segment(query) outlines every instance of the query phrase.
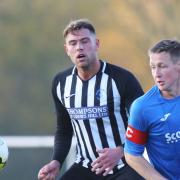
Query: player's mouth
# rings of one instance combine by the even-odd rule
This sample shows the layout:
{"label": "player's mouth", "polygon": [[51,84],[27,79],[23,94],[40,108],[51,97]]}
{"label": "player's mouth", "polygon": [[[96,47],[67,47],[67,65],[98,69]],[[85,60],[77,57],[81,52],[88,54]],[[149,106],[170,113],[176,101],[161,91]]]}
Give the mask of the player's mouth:
{"label": "player's mouth", "polygon": [[160,86],[162,86],[166,83],[163,81],[157,81],[157,84]]}
{"label": "player's mouth", "polygon": [[81,59],[85,58],[85,55],[83,54],[79,54],[78,56],[77,54],[77,59]]}

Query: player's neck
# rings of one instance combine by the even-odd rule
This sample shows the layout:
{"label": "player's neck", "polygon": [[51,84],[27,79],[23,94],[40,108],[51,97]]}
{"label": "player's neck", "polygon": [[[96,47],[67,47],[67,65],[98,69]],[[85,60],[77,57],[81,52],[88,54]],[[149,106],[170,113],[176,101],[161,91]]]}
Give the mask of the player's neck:
{"label": "player's neck", "polygon": [[87,68],[82,68],[78,69],[78,75],[81,79],[85,81],[90,79],[95,75],[97,74],[100,68],[100,62],[99,59],[96,63],[91,66],[90,66]]}
{"label": "player's neck", "polygon": [[180,87],[177,87],[173,89],[172,87],[171,91],[161,91],[161,95],[165,98],[168,99],[172,99],[177,97],[180,96]]}
{"label": "player's neck", "polygon": [[178,93],[169,92],[165,91],[167,92],[164,91],[160,93],[162,94],[161,95],[165,98],[168,99],[172,99],[176,97],[180,96],[180,94]]}

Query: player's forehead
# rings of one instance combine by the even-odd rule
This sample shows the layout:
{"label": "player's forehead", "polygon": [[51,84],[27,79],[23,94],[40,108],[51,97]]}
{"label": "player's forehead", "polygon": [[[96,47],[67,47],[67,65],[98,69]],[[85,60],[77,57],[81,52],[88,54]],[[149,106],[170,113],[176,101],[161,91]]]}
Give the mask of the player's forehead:
{"label": "player's forehead", "polygon": [[87,38],[91,38],[96,36],[94,34],[89,31],[91,30],[84,28],[80,28],[82,29],[74,30],[72,31],[67,34],[65,41],[68,42],[73,40],[77,40]]}
{"label": "player's forehead", "polygon": [[172,63],[172,60],[170,54],[165,52],[160,52],[162,53],[152,53],[149,55],[150,59],[150,64],[154,64],[165,63]]}

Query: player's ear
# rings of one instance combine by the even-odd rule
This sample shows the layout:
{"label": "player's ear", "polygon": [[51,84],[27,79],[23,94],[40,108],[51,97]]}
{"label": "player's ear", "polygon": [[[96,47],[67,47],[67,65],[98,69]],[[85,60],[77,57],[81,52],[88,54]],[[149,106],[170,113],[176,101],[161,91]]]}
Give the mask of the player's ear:
{"label": "player's ear", "polygon": [[179,59],[176,64],[177,64],[177,69],[180,74],[180,59]]}
{"label": "player's ear", "polygon": [[97,49],[99,49],[100,43],[99,39],[96,39],[96,45]]}
{"label": "player's ear", "polygon": [[69,56],[68,49],[66,43],[64,45],[64,49],[67,55]]}

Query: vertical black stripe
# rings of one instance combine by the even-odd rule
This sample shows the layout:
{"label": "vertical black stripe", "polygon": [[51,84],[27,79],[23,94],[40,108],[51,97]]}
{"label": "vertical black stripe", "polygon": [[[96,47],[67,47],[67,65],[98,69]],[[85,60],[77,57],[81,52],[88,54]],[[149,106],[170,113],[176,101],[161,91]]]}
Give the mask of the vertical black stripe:
{"label": "vertical black stripe", "polygon": [[[77,77],[74,73],[72,76],[73,76],[72,79],[71,87],[70,94],[74,94],[76,89],[77,81]],[[77,146],[78,144],[79,149],[80,153],[79,151],[81,158],[81,162],[83,158],[84,161],[84,158],[82,152],[82,148],[81,150],[80,145],[79,138],[77,138]],[[75,105],[75,96],[72,96],[70,99],[70,107],[74,107]],[[78,136],[77,132],[76,127],[73,122],[72,120],[72,122],[76,136],[77,137],[78,137]],[[77,151],[78,153],[78,148]]]}
{"label": "vertical black stripe", "polygon": [[87,121],[86,119],[84,122],[86,129],[87,130],[90,143],[91,146],[94,154],[97,158],[98,157],[98,153],[96,152],[96,148],[94,140],[96,139],[93,139],[92,132],[90,126],[89,120]]}
{"label": "vertical black stripe", "polygon": [[[99,133],[103,148],[108,147],[109,147],[107,140],[105,131],[103,122],[102,118],[97,118],[96,120],[98,128]],[[102,73],[100,74],[99,72],[99,77],[98,75],[96,81],[95,86],[94,99],[94,103],[96,106],[100,106],[100,100],[98,94],[97,94],[100,90],[100,86],[102,77]]]}
{"label": "vertical black stripe", "polygon": [[82,93],[81,106],[83,107],[87,107],[87,97],[88,85],[88,81],[85,81],[83,82]]}
{"label": "vertical black stripe", "polygon": [[80,135],[82,139],[84,146],[87,159],[89,159],[90,162],[86,165],[89,166],[90,166],[90,165],[92,161],[92,160],[89,155],[86,143],[86,139],[85,141],[82,130],[79,124],[79,121],[76,121],[80,131]]}
{"label": "vertical black stripe", "polygon": [[[70,96],[72,94],[75,94],[76,86],[78,85],[77,82],[77,77],[74,73],[72,76],[72,83],[67,85],[71,86],[70,92]],[[77,138],[77,143],[79,150],[79,154],[80,152],[81,160],[80,158],[81,161],[84,160],[83,153],[82,155],[82,150],[80,144],[79,138]],[[75,96],[71,96],[70,101],[70,107],[75,107]],[[78,137],[78,136],[75,124],[73,122],[72,120],[72,122],[74,129],[76,137]],[[77,151],[78,153],[78,148]]]}
{"label": "vertical black stripe", "polygon": [[109,116],[112,130],[114,139],[115,141],[116,146],[120,145],[122,144],[118,128],[118,126],[114,112],[114,100],[112,86],[112,79],[110,78],[108,78],[108,92],[107,101],[109,112]]}
{"label": "vertical black stripe", "polygon": [[[83,153],[82,155],[82,149],[80,147],[80,142],[78,137],[77,139],[77,144],[79,148],[80,152],[79,152],[81,156],[81,162],[83,158],[84,161]],[[72,122],[76,136],[77,138],[78,136],[75,124],[73,123]],[[77,151],[78,153],[78,148]]]}
{"label": "vertical black stripe", "polygon": [[[73,75],[71,87],[70,94],[74,94],[75,92],[77,80],[77,76],[75,75]],[[70,107],[74,107],[75,97],[76,96],[72,96],[70,99]]]}
{"label": "vertical black stripe", "polygon": [[127,127],[128,121],[128,119],[126,109],[124,101],[121,99],[121,104],[120,109],[121,107],[121,112],[120,113],[123,120],[123,122],[126,130]]}
{"label": "vertical black stripe", "polygon": [[64,93],[65,85],[66,81],[63,81],[60,85],[61,99],[63,104],[65,104],[64,97]]}
{"label": "vertical black stripe", "polygon": [[[87,98],[88,88],[88,82],[90,81],[83,81],[82,93],[81,106],[83,107],[87,107],[87,102],[88,96]],[[82,133],[82,132],[81,130],[81,134],[85,148],[87,158],[91,161],[88,163],[88,167],[92,161],[92,160],[89,154],[88,149],[86,142]],[[86,121],[86,124],[89,124],[89,120],[88,119],[84,119],[86,120],[83,120],[84,126],[85,124]],[[91,132],[87,130],[86,125],[85,127],[88,135],[89,133]]]}

